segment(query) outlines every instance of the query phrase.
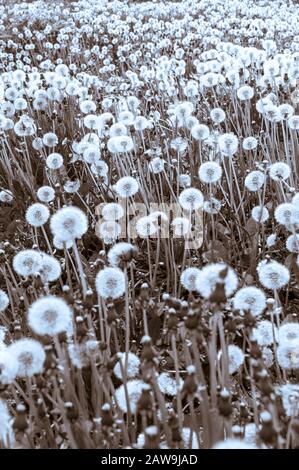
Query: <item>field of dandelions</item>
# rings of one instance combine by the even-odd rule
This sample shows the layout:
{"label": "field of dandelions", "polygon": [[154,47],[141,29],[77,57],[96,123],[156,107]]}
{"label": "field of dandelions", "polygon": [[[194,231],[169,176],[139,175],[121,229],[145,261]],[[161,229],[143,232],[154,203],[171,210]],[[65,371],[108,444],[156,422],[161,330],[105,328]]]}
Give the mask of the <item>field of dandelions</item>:
{"label": "field of dandelions", "polygon": [[299,2],[275,0],[192,0],[138,3],[114,0],[62,2],[13,2],[0,6],[0,435],[0,448],[103,449],[127,448],[166,449],[287,449],[299,447],[299,70]]}

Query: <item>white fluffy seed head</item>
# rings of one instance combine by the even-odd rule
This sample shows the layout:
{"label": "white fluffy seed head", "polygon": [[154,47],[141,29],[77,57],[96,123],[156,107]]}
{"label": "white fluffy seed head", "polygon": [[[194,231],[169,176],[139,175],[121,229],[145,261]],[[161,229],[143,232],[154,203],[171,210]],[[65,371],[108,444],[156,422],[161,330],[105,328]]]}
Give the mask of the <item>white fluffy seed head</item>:
{"label": "white fluffy seed head", "polygon": [[115,221],[118,220],[123,217],[124,213],[124,210],[121,204],[115,203],[106,203],[102,208],[102,217],[106,220],[111,220]]}
{"label": "white fluffy seed head", "polygon": [[154,222],[152,218],[149,216],[145,216],[143,217],[142,217],[137,220],[135,228],[137,233],[139,237],[144,238],[155,235],[157,231],[157,227]]}
{"label": "white fluffy seed head", "polygon": [[0,349],[0,384],[6,385],[12,383],[16,377],[18,369],[18,364],[15,358],[11,353],[10,355],[8,348],[3,348],[5,349]]}
{"label": "white fluffy seed head", "polygon": [[61,154],[57,153],[52,153],[47,157],[46,162],[46,164],[48,168],[52,170],[56,170],[60,169],[63,165],[63,158]]}
{"label": "white fluffy seed head", "polygon": [[[124,370],[128,379],[132,379],[136,377],[139,373],[140,360],[139,359],[134,353],[130,352],[129,351],[128,356],[126,361],[126,353],[119,353],[118,362],[115,366],[113,370],[113,371],[117,378],[123,381],[123,378]],[[126,364],[126,369],[125,367]]]}
{"label": "white fluffy seed head", "polygon": [[107,267],[98,272],[96,277],[95,284],[98,295],[106,299],[110,298],[115,299],[121,297],[125,292],[126,286],[124,273],[120,269],[113,267]]}
{"label": "white fluffy seed head", "polygon": [[107,257],[109,262],[111,266],[116,267],[118,267],[122,260],[124,258],[130,253],[137,251],[133,245],[129,243],[125,242],[120,242],[116,244],[109,250]]}
{"label": "white fluffy seed head", "polygon": [[66,241],[73,240],[77,238],[81,238],[86,232],[88,228],[88,221],[86,216],[82,210],[78,208],[73,206],[69,206],[61,209],[56,212],[52,217],[50,221],[50,227],[53,234],[57,238],[62,241]]}
{"label": "white fluffy seed head", "polygon": [[165,163],[165,162],[166,161],[159,157],[154,157],[149,163],[149,167],[150,171],[154,174],[158,174],[162,172],[163,172]]}
{"label": "white fluffy seed head", "polygon": [[48,220],[50,216],[50,212],[47,206],[43,204],[39,203],[34,203],[27,209],[26,214],[26,220],[31,226],[36,227],[40,227],[44,225]]}
{"label": "white fluffy seed head", "polygon": [[125,390],[125,385],[119,386],[116,390],[115,396],[118,406],[123,413],[127,413],[128,407],[126,396],[126,390],[129,398],[130,409],[132,413],[136,413],[138,401],[141,395],[143,388],[146,385],[143,381],[135,379],[136,380],[129,380],[126,385],[126,389]]}
{"label": "white fluffy seed head", "polygon": [[232,374],[236,372],[241,367],[244,362],[245,357],[243,352],[238,346],[234,345],[229,345],[227,350],[228,354],[229,366],[229,373]]}
{"label": "white fluffy seed head", "polygon": [[71,309],[63,299],[52,295],[48,295],[37,300],[30,306],[28,313],[28,323],[31,329],[37,334],[42,336],[47,335],[53,336],[63,332],[72,332],[72,319],[73,315]]}
{"label": "white fluffy seed head", "polygon": [[244,150],[254,150],[257,146],[257,139],[251,136],[244,139],[242,145]]}

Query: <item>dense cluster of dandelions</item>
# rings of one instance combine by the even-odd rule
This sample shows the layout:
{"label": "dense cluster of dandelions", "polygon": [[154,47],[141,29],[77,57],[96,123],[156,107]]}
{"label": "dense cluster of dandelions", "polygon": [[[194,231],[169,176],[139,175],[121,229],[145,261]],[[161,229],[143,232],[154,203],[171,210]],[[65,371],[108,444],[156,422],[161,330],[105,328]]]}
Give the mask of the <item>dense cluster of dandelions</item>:
{"label": "dense cluster of dandelions", "polygon": [[157,2],[79,1],[12,3],[0,6],[0,196],[1,216],[0,265],[0,448],[210,448],[214,449],[297,448],[299,444],[299,335],[298,304],[299,258],[299,168],[298,164],[299,98],[299,9],[295,2],[236,0]]}

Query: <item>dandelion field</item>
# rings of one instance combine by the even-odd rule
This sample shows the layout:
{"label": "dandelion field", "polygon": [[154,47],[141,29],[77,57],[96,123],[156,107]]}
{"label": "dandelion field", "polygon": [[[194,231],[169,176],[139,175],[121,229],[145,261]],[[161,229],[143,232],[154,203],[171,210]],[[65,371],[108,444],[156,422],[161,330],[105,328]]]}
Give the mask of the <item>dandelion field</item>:
{"label": "dandelion field", "polygon": [[0,5],[0,449],[299,449],[299,5],[294,1],[209,0],[172,2],[80,1],[43,2],[37,1]]}

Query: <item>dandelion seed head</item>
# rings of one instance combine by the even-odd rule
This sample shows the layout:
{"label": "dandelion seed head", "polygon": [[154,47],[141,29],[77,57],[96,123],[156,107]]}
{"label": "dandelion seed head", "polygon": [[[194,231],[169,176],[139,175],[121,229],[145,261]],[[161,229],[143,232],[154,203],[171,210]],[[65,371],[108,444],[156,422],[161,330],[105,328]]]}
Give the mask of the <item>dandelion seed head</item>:
{"label": "dandelion seed head", "polygon": [[214,197],[212,197],[208,200],[204,201],[203,209],[204,211],[205,212],[209,214],[217,214],[221,209],[221,201]]}
{"label": "dandelion seed head", "polygon": [[189,267],[191,268],[187,268],[182,272],[181,276],[180,281],[184,288],[191,292],[197,290],[197,287],[196,282],[200,273],[200,269],[193,267]]}
{"label": "dandelion seed head", "polygon": [[192,137],[196,140],[203,141],[209,137],[210,133],[208,126],[207,126],[203,124],[197,124],[192,127],[191,132]]}
{"label": "dandelion seed head", "polygon": [[14,256],[13,261],[13,267],[16,272],[21,276],[26,277],[34,274],[39,271],[41,264],[41,260],[42,262],[41,256],[39,252],[34,250],[29,249],[27,250],[23,250]]}
{"label": "dandelion seed head", "polygon": [[5,348],[1,349],[0,350],[0,384],[7,385],[7,384],[11,384],[15,379],[17,374],[18,366],[17,362],[14,356],[8,353],[6,346]]}
{"label": "dandelion seed head", "polygon": [[242,145],[244,150],[253,150],[257,147],[257,143],[258,143],[256,138],[250,136],[244,139]]}
{"label": "dandelion seed head", "polygon": [[[200,294],[203,297],[207,299],[211,297],[218,283],[219,284],[223,284],[225,293],[227,297],[231,296],[237,288],[238,284],[238,279],[233,269],[229,267],[223,263],[212,263],[202,268],[196,279],[196,289]],[[222,277],[222,273],[226,271],[224,279]]]}
{"label": "dandelion seed head", "polygon": [[178,391],[178,387],[181,390],[183,386],[183,382],[180,378],[179,384],[179,387],[177,386],[176,379],[166,372],[163,372],[158,375],[157,379],[157,383],[161,392],[162,393],[171,396],[176,396]]}
{"label": "dandelion seed head", "polygon": [[229,374],[233,374],[238,371],[241,366],[243,365],[244,361],[244,355],[243,351],[237,346],[233,344],[229,345],[227,351],[228,355],[229,367]]}
{"label": "dandelion seed head", "polygon": [[48,220],[50,216],[50,212],[47,206],[43,204],[39,203],[34,203],[27,209],[26,214],[26,220],[31,226],[36,227],[40,227],[44,225]]}
{"label": "dandelion seed head", "polygon": [[245,180],[245,184],[246,188],[250,191],[257,191],[262,188],[265,182],[265,175],[261,171],[255,170],[256,171],[252,171],[246,176]]}
{"label": "dandelion seed head", "polygon": [[103,206],[103,207],[101,212],[102,216],[105,220],[114,221],[118,220],[122,218],[124,214],[124,211],[123,206],[117,203],[108,203]]}
{"label": "dandelion seed head", "polygon": [[9,304],[9,298],[5,291],[4,292],[1,288],[0,291],[0,312],[1,312],[5,311]]}
{"label": "dandelion seed head", "polygon": [[232,157],[237,151],[239,143],[237,136],[233,134],[225,133],[227,134],[223,134],[218,138],[218,142],[219,148],[224,156]]}
{"label": "dandelion seed head", "polygon": [[201,181],[205,183],[215,183],[220,180],[220,179],[222,175],[222,168],[217,162],[211,161],[201,164],[200,166],[198,174]]}
{"label": "dandelion seed head", "polygon": [[276,387],[276,391],[282,398],[282,402],[285,412],[288,417],[296,416],[298,414],[299,408],[299,386],[296,384],[290,384],[288,383],[283,385]]}
{"label": "dandelion seed head", "polygon": [[255,206],[252,210],[251,215],[253,220],[258,223],[263,223],[267,221],[269,217],[269,212],[267,208],[263,206]]}
{"label": "dandelion seed head", "polygon": [[277,360],[279,365],[284,369],[298,369],[299,367],[299,342],[297,341],[288,341],[278,345],[277,352]]}
{"label": "dandelion seed head", "polygon": [[183,209],[190,211],[196,210],[201,207],[203,206],[204,198],[203,200],[203,195],[201,191],[195,188],[189,187],[191,188],[184,189],[179,196],[179,203]]}
{"label": "dandelion seed head", "polygon": [[153,219],[149,216],[145,216],[140,218],[139,218],[136,223],[136,231],[139,237],[144,238],[146,238],[155,235],[157,231],[157,227],[154,222]]}
{"label": "dandelion seed head", "polygon": [[[132,379],[138,376],[139,372],[140,362],[139,358],[133,353],[129,352],[127,358],[127,363],[126,360],[126,353],[120,353],[118,354],[118,358],[119,362],[114,367],[113,371],[117,378],[123,381],[123,373],[126,373],[126,375],[128,379]],[[120,364],[121,361],[122,367]],[[124,372],[121,371],[123,370]]]}
{"label": "dandelion seed head", "polygon": [[141,395],[143,388],[145,384],[143,381],[135,379],[136,380],[129,380],[126,385],[121,386],[116,389],[115,396],[117,403],[120,409],[123,413],[127,413],[128,409],[128,405],[126,399],[125,386],[127,387],[127,391],[129,399],[129,404],[131,412],[134,413],[136,412],[138,401]]}
{"label": "dandelion seed head", "polygon": [[237,90],[237,95],[240,101],[246,101],[252,99],[253,95],[254,97],[254,92],[253,88],[247,85],[244,85]]}
{"label": "dandelion seed head", "polygon": [[258,276],[261,284],[266,288],[272,290],[279,289],[287,285],[290,279],[290,272],[285,266],[280,263],[273,260],[269,262],[262,261],[258,264],[257,269]]}
{"label": "dandelion seed head", "polygon": [[286,247],[289,252],[294,253],[299,253],[299,234],[297,233],[293,235],[291,235],[289,236],[286,241]]}
{"label": "dandelion seed head", "polygon": [[129,176],[125,176],[125,177],[120,178],[115,185],[115,190],[119,197],[124,198],[132,197],[133,196],[137,193],[139,189],[139,185],[137,180],[134,178]]}
{"label": "dandelion seed head", "polygon": [[224,110],[220,108],[215,108],[211,110],[210,115],[211,119],[217,124],[219,124],[225,120],[226,118],[226,116]]}
{"label": "dandelion seed head", "polygon": [[0,442],[4,447],[12,447],[14,444],[15,436],[14,438],[13,425],[13,421],[11,416],[9,413],[6,403],[1,399],[0,400]]}
{"label": "dandelion seed head", "polygon": [[149,167],[150,171],[154,174],[158,174],[162,172],[163,172],[164,168],[165,162],[162,158],[158,157],[154,157],[149,163]]}
{"label": "dandelion seed head", "polygon": [[272,345],[275,341],[277,341],[278,332],[276,326],[271,323],[271,321],[267,320],[263,320],[259,322],[258,322],[253,330],[252,335],[253,339],[257,341],[258,344],[263,347]]}
{"label": "dandelion seed head", "polygon": [[44,283],[53,282],[60,278],[61,272],[61,266],[58,260],[53,256],[43,253],[41,255],[41,262],[40,266],[39,271],[41,278]]}
{"label": "dandelion seed head", "polygon": [[180,187],[187,188],[191,186],[191,177],[187,174],[180,174],[178,177],[178,179]]}
{"label": "dandelion seed head", "polygon": [[276,162],[271,165],[269,171],[269,175],[272,180],[277,181],[283,181],[290,177],[291,171],[290,166],[283,162]]}
{"label": "dandelion seed head", "polygon": [[58,143],[58,138],[56,134],[51,132],[45,134],[42,139],[43,143],[46,147],[52,148],[56,146]]}
{"label": "dandelion seed head", "polygon": [[55,196],[55,191],[52,187],[48,186],[43,186],[39,188],[37,192],[37,196],[40,201],[46,203],[48,203],[54,200]]}
{"label": "dandelion seed head", "polygon": [[3,190],[1,191],[0,192],[0,202],[5,203],[11,203],[13,200],[13,195],[11,191],[7,190]]}
{"label": "dandelion seed head", "polygon": [[213,449],[219,449],[217,450],[224,449],[246,449],[250,450],[253,449],[257,449],[256,445],[251,444],[247,443],[245,439],[229,438],[225,440],[217,443],[213,446]]}
{"label": "dandelion seed head", "polygon": [[297,342],[299,343],[299,324],[297,323],[284,323],[279,327],[278,332],[278,341],[280,345]]}

